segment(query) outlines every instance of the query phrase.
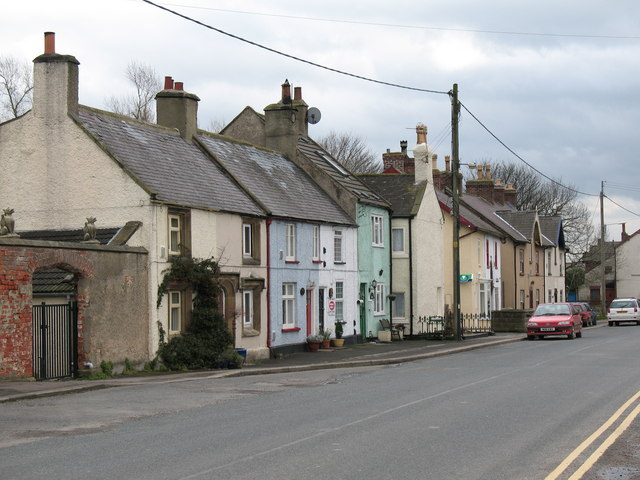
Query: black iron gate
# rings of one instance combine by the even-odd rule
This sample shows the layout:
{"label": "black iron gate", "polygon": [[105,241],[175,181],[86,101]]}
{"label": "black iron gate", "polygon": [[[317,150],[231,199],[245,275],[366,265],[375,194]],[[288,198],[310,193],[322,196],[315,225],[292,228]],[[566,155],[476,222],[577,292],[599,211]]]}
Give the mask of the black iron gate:
{"label": "black iron gate", "polygon": [[32,309],[33,329],[33,373],[36,380],[42,380],[76,376],[77,370],[77,311],[75,302],[62,305],[34,305]]}

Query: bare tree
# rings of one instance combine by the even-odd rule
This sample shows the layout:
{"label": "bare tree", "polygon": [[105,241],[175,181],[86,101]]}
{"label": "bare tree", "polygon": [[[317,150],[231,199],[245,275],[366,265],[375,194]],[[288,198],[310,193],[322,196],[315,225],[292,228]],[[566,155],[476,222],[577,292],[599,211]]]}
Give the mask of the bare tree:
{"label": "bare tree", "polygon": [[123,97],[112,97],[106,101],[107,106],[116,113],[129,116],[145,122],[155,122],[154,102],[155,96],[161,89],[163,83],[152,67],[132,61],[127,65],[126,76],[129,81],[133,83],[136,91],[134,94]]}
{"label": "bare tree", "polygon": [[569,248],[569,261],[575,261],[587,251],[594,240],[595,234],[591,214],[585,204],[579,201],[576,189],[570,185],[563,186],[562,180],[553,181],[546,179],[525,165],[498,162],[492,165],[492,175],[494,179],[499,179],[505,184],[513,184],[516,189],[516,201],[518,210],[536,210],[540,216],[561,216],[562,220],[566,243]]}
{"label": "bare tree", "polygon": [[380,172],[382,166],[375,153],[370,150],[363,139],[350,133],[339,133],[332,131],[327,134],[316,141],[348,170],[354,173],[376,173]]}
{"label": "bare tree", "polygon": [[30,109],[32,104],[33,79],[32,74],[32,68],[28,61],[21,61],[13,57],[2,56],[0,59],[0,120],[18,117]]}

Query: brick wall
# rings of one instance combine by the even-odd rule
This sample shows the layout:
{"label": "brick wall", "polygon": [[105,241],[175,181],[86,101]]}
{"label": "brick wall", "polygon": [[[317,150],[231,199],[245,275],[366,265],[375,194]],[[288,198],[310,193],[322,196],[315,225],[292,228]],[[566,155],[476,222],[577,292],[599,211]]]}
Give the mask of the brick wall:
{"label": "brick wall", "polygon": [[[32,276],[35,271],[42,268],[59,267],[74,273],[78,278],[78,293],[76,297],[78,309],[78,349],[79,365],[83,365],[86,360],[97,361],[104,359],[122,361],[125,357],[141,361],[148,357],[148,352],[147,255],[142,249],[133,249],[126,247],[113,248],[101,246],[0,238],[0,378],[18,378],[31,377],[33,373],[32,352]],[[113,305],[117,306],[118,314],[114,316]]]}

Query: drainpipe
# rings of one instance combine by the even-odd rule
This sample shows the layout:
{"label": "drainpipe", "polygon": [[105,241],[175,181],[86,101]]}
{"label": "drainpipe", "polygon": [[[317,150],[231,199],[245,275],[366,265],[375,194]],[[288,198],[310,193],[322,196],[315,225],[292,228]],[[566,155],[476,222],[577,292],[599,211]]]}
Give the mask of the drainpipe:
{"label": "drainpipe", "polygon": [[[410,296],[410,330],[409,334],[411,338],[413,335],[414,305],[413,279],[413,265],[412,234],[412,230],[413,216],[409,220],[409,266]],[[406,306],[406,300],[405,303]]]}
{"label": "drainpipe", "polygon": [[266,223],[266,231],[267,253],[267,347],[271,352],[271,316],[270,312],[271,300],[271,284],[270,251],[270,226],[272,222],[272,218],[267,218]]}

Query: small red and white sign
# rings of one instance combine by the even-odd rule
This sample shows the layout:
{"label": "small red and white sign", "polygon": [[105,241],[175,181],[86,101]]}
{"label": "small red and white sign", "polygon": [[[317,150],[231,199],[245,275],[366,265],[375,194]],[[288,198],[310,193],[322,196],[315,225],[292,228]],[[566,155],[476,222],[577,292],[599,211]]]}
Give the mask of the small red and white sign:
{"label": "small red and white sign", "polygon": [[330,301],[329,304],[329,310],[332,311],[335,309],[335,303],[334,301]]}

